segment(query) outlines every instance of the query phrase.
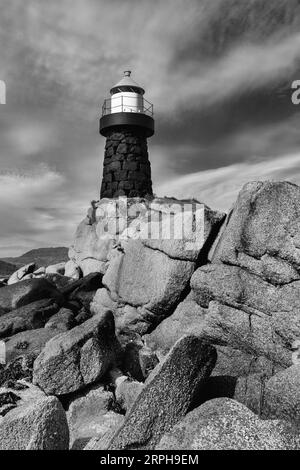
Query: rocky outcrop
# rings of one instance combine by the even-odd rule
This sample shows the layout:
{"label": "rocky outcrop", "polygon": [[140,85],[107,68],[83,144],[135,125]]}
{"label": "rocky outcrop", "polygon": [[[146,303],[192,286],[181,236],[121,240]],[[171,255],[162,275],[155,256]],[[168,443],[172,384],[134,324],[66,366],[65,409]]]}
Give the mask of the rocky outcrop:
{"label": "rocky outcrop", "polygon": [[101,416],[101,424],[97,425],[97,435],[89,440],[83,450],[106,450],[112,437],[118,428],[123,424],[124,420],[124,416],[120,414],[116,413],[110,410],[109,412]]}
{"label": "rocky outcrop", "polygon": [[45,299],[37,301],[16,309],[9,313],[0,317],[0,338],[7,337],[23,331],[42,328],[51,316],[58,312],[59,308],[56,302],[51,299]]}
{"label": "rocky outcrop", "polygon": [[[126,201],[122,200],[117,201],[101,201],[98,209],[100,214],[95,225],[81,224],[78,229],[74,245],[69,254],[79,266],[85,258],[96,257],[103,265],[100,272],[105,272],[102,282],[105,288],[98,291],[91,305],[92,312],[96,312],[104,306],[113,310],[115,316],[117,332],[121,335],[128,330],[140,334],[145,333],[173,311],[188,287],[189,281],[197,263],[203,263],[206,258],[208,244],[213,240],[223,219],[223,214],[218,213],[199,203],[156,199],[150,203],[139,199]],[[163,231],[159,237],[159,230]]]}
{"label": "rocky outcrop", "polygon": [[80,303],[84,307],[89,310],[90,309],[90,305],[94,298],[97,290],[102,287],[102,277],[103,277],[100,273],[94,272],[83,278],[73,282],[69,283],[66,287],[62,289],[63,295],[68,295],[68,299],[71,301],[76,301]]}
{"label": "rocky outcrop", "polygon": [[122,426],[112,439],[109,445],[109,449],[153,449],[161,436],[186,414],[192,403],[195,396],[204,384],[214,366],[216,359],[215,349],[193,336],[187,336],[178,341],[165,359],[152,373],[147,380],[145,386],[130,409]]}
{"label": "rocky outcrop", "polygon": [[[42,351],[49,340],[62,333],[66,332],[90,319],[91,315],[89,305],[97,289],[102,285],[101,281],[102,277],[99,272],[76,281],[60,274],[45,274],[44,269],[41,274],[44,278],[34,279],[27,281],[22,281],[2,288],[1,292],[0,301],[4,307],[0,307],[0,339],[4,339],[1,345],[0,370],[0,384],[11,380],[15,381],[19,378],[32,376],[32,370],[33,362]],[[94,344],[92,340],[92,349]]]}
{"label": "rocky outcrop", "polygon": [[32,366],[33,362],[41,352],[49,340],[60,333],[59,331],[46,328],[40,328],[32,330],[23,331],[12,336],[5,340],[6,352],[6,364],[10,365],[9,364],[13,362],[18,358],[23,358],[26,362]]}
{"label": "rocky outcrop", "polygon": [[20,357],[13,362],[0,366],[0,387],[8,388],[12,387],[13,388],[19,380],[25,379],[28,381],[32,381],[32,371],[26,360],[22,357]]}
{"label": "rocky outcrop", "polygon": [[188,413],[184,419],[179,423],[175,425],[171,431],[163,436],[155,450],[295,450],[299,449],[300,444],[300,440],[298,432],[292,425],[284,421],[274,420],[261,420],[253,413],[243,405],[233,400],[226,398],[220,398],[206,402],[200,407]]}
{"label": "rocky outcrop", "polygon": [[134,339],[136,340],[128,342],[124,348],[122,356],[122,370],[131,377],[137,380],[137,381],[144,382],[149,375],[151,371],[155,368],[159,361],[157,355],[151,351],[151,349],[145,346],[142,340]]}
{"label": "rocky outcrop", "polygon": [[[7,364],[0,367],[0,383],[5,389],[0,398],[0,415],[6,419],[18,412],[21,400],[17,392],[20,378],[32,379],[45,393],[57,395],[68,411],[72,449],[195,449],[298,449],[299,439],[294,427],[299,427],[298,377],[300,334],[299,312],[300,308],[300,188],[291,183],[249,183],[243,188],[235,205],[226,218],[195,201],[187,201],[190,207],[183,211],[185,201],[162,199],[101,200],[94,205],[88,216],[79,226],[64,273],[29,273],[43,278],[22,281],[0,289],[0,336],[5,342]],[[184,237],[169,236],[170,223],[175,233],[184,227]],[[32,444],[46,448],[48,444]],[[30,445],[22,441],[24,448]]]}
{"label": "rocky outcrop", "polygon": [[247,184],[241,192],[230,219],[215,251],[211,266],[200,267],[193,276],[191,284],[195,299],[200,306],[206,309],[206,321],[202,332],[205,337],[216,343],[228,344],[238,349],[251,351],[257,355],[263,355],[271,360],[284,366],[291,366],[291,344],[300,336],[300,325],[298,312],[300,303],[299,289],[300,247],[299,231],[300,225],[300,187],[287,183],[277,183],[263,182]]}
{"label": "rocky outcrop", "polygon": [[[175,341],[183,327],[184,333],[190,328],[195,328],[199,335],[214,344],[224,345],[249,353],[255,357],[264,356],[275,364],[285,367],[291,365],[292,351],[292,342],[300,336],[299,310],[300,302],[299,290],[300,250],[299,234],[300,222],[300,188],[287,182],[280,183],[261,182],[247,184],[242,190],[211,256],[212,263],[199,267],[193,275],[191,281],[191,294],[165,322],[146,340],[154,347],[160,347],[162,337],[169,328]],[[192,321],[186,322],[188,316]]]}
{"label": "rocky outcrop", "polygon": [[151,334],[144,335],[143,340],[144,338],[145,343],[159,358],[163,358],[168,352],[178,339],[180,339],[183,335],[190,334],[201,336],[202,326],[205,316],[205,309],[203,309],[194,301],[189,294],[183,303],[182,301],[177,307],[174,313],[161,322]]}
{"label": "rocky outcrop", "polygon": [[21,379],[23,380],[18,380],[0,388],[0,417],[4,416],[10,411],[15,408],[19,406],[27,405],[41,399],[46,397],[45,393],[27,380]]}
{"label": "rocky outcrop", "polygon": [[61,274],[57,273],[51,273],[43,275],[43,278],[53,284],[60,292],[71,282],[72,282],[72,279],[65,276]]}
{"label": "rocky outcrop", "polygon": [[80,268],[74,261],[70,260],[65,264],[65,276],[69,277],[75,280],[77,280],[81,277],[82,273]]}
{"label": "rocky outcrop", "polygon": [[115,392],[116,399],[118,403],[125,412],[128,412],[135,402],[138,396],[142,390],[144,386],[142,383],[135,381],[131,380],[130,378],[125,376],[122,381],[118,382]]}
{"label": "rocky outcrop", "polygon": [[43,397],[18,406],[5,415],[0,421],[0,450],[67,450],[69,442],[69,435],[66,415],[60,402],[56,397]]}
{"label": "rocky outcrop", "polygon": [[20,268],[10,276],[7,282],[8,285],[10,285],[18,282],[25,278],[28,275],[34,272],[35,268],[35,263],[30,263]]}
{"label": "rocky outcrop", "polygon": [[161,358],[166,354],[178,338],[192,331],[198,336],[217,346],[218,352],[218,361],[212,377],[208,381],[206,399],[224,396],[231,397],[245,404],[252,410],[262,416],[265,412],[265,405],[269,407],[271,417],[275,406],[267,404],[266,398],[267,384],[273,375],[292,364],[294,341],[298,339],[300,326],[298,313],[300,304],[299,287],[299,238],[300,212],[299,208],[300,196],[300,188],[289,183],[266,183],[250,183],[243,188],[234,207],[228,216],[209,254],[210,263],[197,269],[191,279],[191,291],[187,298],[180,304],[172,315],[167,318],[150,334],[144,336],[145,343]]}
{"label": "rocky outcrop", "polygon": [[121,408],[124,412],[128,412],[131,407],[144,386],[144,384],[131,379],[129,376],[125,375],[118,369],[114,369],[109,373],[111,382],[114,386],[115,391],[114,392],[116,401]]}
{"label": "rocky outcrop", "polygon": [[42,267],[39,268],[34,271],[33,273],[35,277],[42,277],[44,276],[46,272],[46,268],[42,266]]}
{"label": "rocky outcrop", "polygon": [[182,201],[174,199],[158,198],[150,200],[139,198],[120,198],[116,200],[106,198],[99,200],[95,224],[89,225],[83,219],[76,232],[74,242],[69,251],[69,256],[74,266],[79,266],[85,275],[96,271],[104,273],[107,268],[107,263],[110,259],[110,251],[117,241],[138,238],[143,240],[144,245],[164,253],[171,258],[194,262],[198,257],[201,250],[208,240],[212,242],[220,225],[224,218],[224,214],[214,211],[195,201]]}
{"label": "rocky outcrop", "polygon": [[300,369],[298,363],[276,374],[266,382],[263,397],[263,416],[269,418],[280,418],[294,423],[299,430],[300,424]]}
{"label": "rocky outcrop", "polygon": [[[154,251],[143,245],[141,241],[131,240],[126,245],[123,252],[116,250],[114,261],[110,263],[107,271],[103,278],[103,282],[111,298],[115,303],[116,329],[120,332],[130,329],[140,334],[147,332],[151,325],[158,321],[174,308],[186,286],[194,270],[194,262],[171,259],[161,251]],[[96,313],[99,307],[97,296],[91,305],[92,311]]]}
{"label": "rocky outcrop", "polygon": [[65,273],[65,267],[66,263],[65,262],[61,262],[56,264],[48,266],[45,271],[46,274],[60,274],[64,275]]}
{"label": "rocky outcrop", "polygon": [[291,348],[287,347],[300,335],[297,311],[300,305],[300,298],[293,282],[277,287],[239,267],[213,264],[201,268],[196,272],[191,281],[194,297],[201,307],[207,309],[206,320],[202,330],[202,335],[214,342],[220,344],[228,344],[238,349],[252,351],[259,355],[264,355],[275,362],[287,366],[291,364]]}
{"label": "rocky outcrop", "polygon": [[96,384],[88,390],[73,398],[72,399],[68,407],[67,416],[70,434],[70,448],[76,449],[83,448],[91,438],[96,436],[101,432],[103,424],[103,416],[111,410],[114,399],[113,393],[105,389],[103,385]]}
{"label": "rocky outcrop", "polygon": [[[100,379],[116,362],[118,351],[118,347],[114,330],[114,319],[110,311],[103,311],[80,325],[65,333],[60,334],[47,343],[44,349],[34,363],[34,383],[38,384],[46,393],[50,394],[61,395],[73,392],[79,390],[92,383]],[[50,328],[45,331],[52,331]]]}
{"label": "rocky outcrop", "polygon": [[44,279],[32,279],[19,282],[12,285],[6,286],[0,289],[0,306],[3,311],[7,312],[29,304],[38,300],[47,299],[53,299],[60,305],[63,301],[63,295],[57,290],[53,284]]}
{"label": "rocky outcrop", "polygon": [[61,308],[55,315],[51,316],[50,320],[44,325],[46,329],[47,328],[58,330],[58,332],[68,331],[69,330],[75,326],[76,326],[76,321],[74,312],[72,310],[65,308]]}
{"label": "rocky outcrop", "polygon": [[[76,265],[71,261],[65,262],[61,262],[54,264],[43,266],[41,266],[36,269],[36,262],[31,262],[23,266],[18,268],[15,272],[8,277],[0,279],[2,285],[4,286],[14,284],[24,280],[37,279],[45,278],[51,281],[53,279],[59,279],[59,276],[65,276],[66,280],[73,279],[79,279],[82,275],[80,268]],[[24,256],[20,257],[19,261],[27,259],[28,261],[28,255],[32,254],[35,260],[34,254],[34,250],[28,253]],[[47,261],[43,256],[42,261]],[[51,256],[51,261],[53,258]]]}
{"label": "rocky outcrop", "polygon": [[215,367],[204,389],[198,399],[198,405],[208,400],[221,397],[226,397],[231,398],[245,405],[259,416],[264,416],[266,383],[271,377],[282,369],[282,368],[263,356],[257,357],[243,351],[224,346],[215,346],[218,353],[218,359]]}

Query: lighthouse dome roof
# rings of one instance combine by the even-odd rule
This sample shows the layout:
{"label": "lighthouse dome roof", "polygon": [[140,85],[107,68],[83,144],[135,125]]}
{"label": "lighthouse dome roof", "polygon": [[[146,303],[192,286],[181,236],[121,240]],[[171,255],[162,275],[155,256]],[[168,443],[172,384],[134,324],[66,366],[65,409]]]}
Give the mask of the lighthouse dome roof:
{"label": "lighthouse dome roof", "polygon": [[121,80],[117,83],[111,88],[110,93],[113,94],[117,93],[121,91],[132,91],[136,92],[140,94],[144,94],[145,90],[136,82],[131,78],[131,71],[127,70],[129,71],[124,71],[124,75]]}

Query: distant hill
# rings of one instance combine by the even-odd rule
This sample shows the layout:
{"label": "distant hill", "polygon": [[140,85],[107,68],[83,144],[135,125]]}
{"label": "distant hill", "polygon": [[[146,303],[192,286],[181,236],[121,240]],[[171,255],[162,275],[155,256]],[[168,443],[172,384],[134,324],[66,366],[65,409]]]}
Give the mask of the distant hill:
{"label": "distant hill", "polygon": [[[68,248],[64,247],[55,247],[53,248],[40,248],[31,250],[22,255],[18,257],[12,257],[2,258],[1,263],[9,264],[8,266],[11,264],[18,268],[32,262],[36,263],[37,267],[47,266],[68,260]],[[0,273],[1,271],[1,264],[0,266]]]}
{"label": "distant hill", "polygon": [[14,272],[16,271],[17,267],[16,265],[0,260],[0,278],[9,276]]}

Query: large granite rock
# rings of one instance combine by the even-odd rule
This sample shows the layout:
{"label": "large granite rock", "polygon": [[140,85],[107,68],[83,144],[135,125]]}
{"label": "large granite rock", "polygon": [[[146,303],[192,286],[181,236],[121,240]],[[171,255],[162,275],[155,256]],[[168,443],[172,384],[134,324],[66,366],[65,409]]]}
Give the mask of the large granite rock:
{"label": "large granite rock", "polygon": [[117,200],[102,199],[98,205],[98,214],[93,221],[85,219],[79,226],[69,257],[83,269],[83,262],[91,258],[102,264],[98,270],[104,274],[103,282],[106,292],[106,297],[102,290],[95,296],[90,309],[95,313],[109,303],[115,315],[117,330],[119,334],[129,330],[142,334],[172,312],[188,287],[189,280],[197,263],[205,262],[209,246],[215,237],[224,217],[221,213],[215,212],[203,205],[194,201],[179,201],[172,199],[155,199],[151,201],[137,198],[129,199],[121,198]]}
{"label": "large granite rock", "polygon": [[212,372],[212,376],[227,376],[242,377],[249,376],[253,374],[259,374],[266,373],[266,375],[270,377],[282,369],[280,366],[269,360],[264,356],[260,356],[254,355],[248,352],[233,348],[229,346],[223,346],[215,345],[218,354],[218,358],[214,369]]}
{"label": "large granite rock", "polygon": [[124,375],[119,369],[114,369],[109,373],[110,381],[114,387],[114,393],[116,401],[123,411],[127,412],[131,407],[135,401],[138,395],[144,387],[143,383],[133,380],[130,376]]}
{"label": "large granite rock", "polygon": [[239,267],[220,264],[211,264],[198,269],[191,281],[194,297],[200,306],[206,309],[205,322],[202,326],[202,335],[214,343],[219,344],[228,344],[235,348],[253,352],[259,355],[264,355],[275,362],[287,366],[291,365],[291,346],[293,342],[300,335],[300,318],[298,313],[300,305],[300,296],[294,283],[284,285],[279,288]]}
{"label": "large granite rock", "polygon": [[18,308],[0,317],[0,338],[11,336],[22,331],[42,328],[51,316],[55,314],[59,309],[58,303],[51,299],[43,299]]}
{"label": "large granite rock", "polygon": [[263,416],[264,406],[265,389],[267,381],[276,373],[282,369],[264,356],[257,357],[243,351],[224,346],[215,346],[217,351],[218,357],[215,367],[204,388],[195,401],[195,406],[199,406],[206,401],[216,398],[226,397],[231,398],[243,404],[259,416]]}
{"label": "large granite rock", "polygon": [[[218,357],[216,365],[208,382],[210,389],[208,396],[212,398],[224,396],[229,396],[239,400],[236,396],[234,396],[238,378],[241,377],[241,381],[247,382],[248,378],[256,374],[262,377],[262,383],[258,386],[263,388],[263,382],[282,368],[277,364],[263,356],[226,346],[215,345],[218,353]],[[165,356],[177,339],[184,335],[192,332],[201,339],[202,335],[202,328],[205,310],[199,306],[193,301],[189,300],[179,305],[174,314],[165,320],[149,335],[145,335],[143,338],[147,346],[158,356],[160,360]],[[245,388],[249,393],[249,388]]]}
{"label": "large granite rock", "polygon": [[275,285],[281,286],[300,279],[297,267],[300,261],[300,237],[299,233],[300,223],[300,210],[299,206],[300,192],[300,187],[288,182],[255,182],[246,184],[241,191],[227,226],[214,253],[213,262],[219,262],[242,267]]}
{"label": "large granite rock", "polygon": [[[146,247],[138,240],[131,240],[125,243],[124,253],[116,249],[116,254],[103,278],[103,282],[111,297],[116,302],[114,311],[116,320],[116,327],[119,333],[129,328],[139,333],[145,333],[152,324],[165,316],[174,308],[187,284],[194,270],[194,262],[171,259],[163,253]],[[102,304],[98,305],[97,296],[91,304],[92,311],[96,313]]]}
{"label": "large granite rock", "polygon": [[57,313],[52,316],[51,317],[44,327],[52,329],[57,330],[60,332],[68,331],[76,325],[76,323],[75,314],[69,309],[65,308],[61,308]]}
{"label": "large granite rock", "polygon": [[177,308],[174,313],[167,318],[150,334],[143,337],[146,343],[161,359],[178,338],[192,331],[200,338],[205,339],[218,347],[218,360],[212,376],[208,381],[206,399],[223,396],[231,397],[245,404],[259,415],[264,413],[263,405],[266,382],[277,372],[291,365],[294,339],[299,338],[300,318],[299,249],[297,240],[300,221],[300,188],[288,183],[251,183],[244,187],[233,209],[228,216],[210,253],[211,264],[199,267],[191,278],[191,292]]}
{"label": "large granite rock", "polygon": [[22,379],[11,383],[4,387],[0,387],[0,419],[13,409],[19,406],[28,405],[28,403],[32,403],[42,398],[46,397],[45,393],[33,384],[26,380]]}
{"label": "large granite rock", "polygon": [[115,393],[117,403],[121,406],[122,410],[128,412],[133,405],[144,386],[144,384],[133,380],[128,377],[124,376],[118,381]]}
{"label": "large granite rock", "polygon": [[112,392],[105,390],[104,386],[98,384],[93,386],[88,390],[72,398],[67,411],[67,417],[70,434],[70,447],[74,449],[83,448],[86,443],[94,436],[101,432],[103,424],[103,416],[111,409],[114,397]]}
{"label": "large granite rock", "polygon": [[260,182],[247,184],[242,190],[212,257],[212,264],[200,267],[192,276],[191,283],[193,298],[205,312],[205,321],[201,327],[201,335],[212,343],[226,345],[250,353],[255,356],[264,356],[275,363],[287,368],[292,362],[292,344],[300,335],[300,268],[300,187],[289,183]]}
{"label": "large granite rock", "polygon": [[226,398],[219,398],[205,403],[201,406],[187,414],[181,421],[174,426],[172,430],[164,435],[156,447],[156,450],[237,450],[299,450],[300,442],[299,432],[290,424],[284,421],[274,420],[261,420],[253,413],[243,405],[233,400]]}
{"label": "large granite rock", "polygon": [[161,322],[154,330],[152,333],[143,336],[145,343],[159,358],[163,358],[168,352],[178,339],[187,334],[192,334],[201,337],[202,331],[202,326],[205,316],[205,309],[202,309],[189,295],[185,300],[178,305],[174,313]]}
{"label": "large granite rock", "polygon": [[125,246],[125,252],[123,256],[119,256],[118,261],[118,266],[109,267],[102,281],[106,287],[119,301],[133,306],[137,308],[143,306],[145,310],[158,314],[170,309],[176,303],[194,270],[194,265],[189,261],[183,261],[170,258],[162,252],[150,249],[144,246],[142,242],[137,240],[129,240]]}
{"label": "large granite rock", "polygon": [[53,284],[44,279],[30,279],[7,286],[0,289],[0,306],[3,311],[8,312],[15,309],[29,304],[38,300],[47,299],[53,299],[60,305],[63,301],[63,295],[57,290]]}
{"label": "large granite rock", "polygon": [[67,450],[69,442],[69,435],[66,415],[60,402],[56,397],[43,397],[17,407],[5,415],[0,421],[0,450]]}
{"label": "large granite rock", "polygon": [[[97,224],[89,225],[83,220],[79,225],[76,232],[73,244],[70,248],[69,253],[69,257],[73,263],[74,277],[75,275],[75,268],[78,267],[84,276],[94,272],[96,267],[98,272],[104,273],[109,252],[114,244],[114,240],[100,236],[98,237]],[[66,268],[70,269],[69,264]],[[91,260],[92,262],[92,271],[91,268]]]}
{"label": "large granite rock", "polygon": [[152,370],[157,366],[159,360],[156,354],[151,351],[151,349],[145,346],[142,340],[135,338],[134,340],[127,343],[123,351],[122,358],[122,369],[126,374],[140,382],[144,382],[149,375]]}
{"label": "large granite rock", "polygon": [[90,309],[90,305],[96,293],[96,291],[102,287],[102,276],[99,272],[94,272],[73,283],[61,291],[65,294],[63,295],[68,295],[68,299],[72,301],[77,301],[88,310]]}
{"label": "large granite rock", "polygon": [[109,449],[153,449],[163,434],[169,430],[181,418],[185,415],[193,402],[195,396],[204,385],[216,361],[216,352],[214,348],[193,336],[186,336],[177,342],[163,362],[157,366],[148,378],[143,389],[140,393],[126,416],[124,424],[114,436],[109,444]]}
{"label": "large granite rock", "polygon": [[45,271],[47,275],[48,274],[59,274],[64,275],[65,273],[65,267],[66,263],[65,262],[61,262],[53,265],[48,266]]}
{"label": "large granite rock", "polygon": [[[114,321],[112,313],[106,310],[102,312],[78,326],[67,332],[61,334],[47,343],[44,349],[34,363],[34,382],[40,386],[48,394],[62,395],[79,390],[92,383],[100,379],[115,362],[118,352],[118,344],[116,340],[114,328]],[[47,331],[55,331],[48,328]]]}
{"label": "large granite rock", "polygon": [[[124,420],[124,415],[116,413],[112,411],[110,411],[105,414],[101,416],[101,424],[99,423],[96,430],[97,432],[96,436],[90,439],[86,445],[85,444],[84,450],[106,450],[112,437],[118,428],[123,424]],[[79,445],[82,450],[83,439]]]}
{"label": "large granite rock", "polygon": [[30,263],[20,268],[10,276],[7,282],[8,285],[14,284],[20,281],[26,276],[29,274],[33,273],[35,269],[35,263]]}
{"label": "large granite rock", "polygon": [[269,418],[278,418],[287,420],[295,424],[299,430],[300,424],[300,369],[299,364],[296,364],[276,374],[267,381],[265,385],[263,399],[263,416]]}
{"label": "large granite rock", "polygon": [[199,397],[199,401],[194,403],[198,405],[215,398],[225,398],[223,397],[231,398],[246,406],[249,409],[259,416],[263,416],[264,404],[264,400],[265,384],[268,379],[268,377],[265,372],[260,373],[255,373],[242,376],[211,376],[208,381],[202,393]]}
{"label": "large granite rock", "polygon": [[42,328],[31,330],[23,331],[12,336],[5,341],[6,349],[6,363],[9,364],[15,361],[18,357],[26,358],[27,363],[32,365],[34,361],[41,352],[49,340],[56,336],[61,332],[54,329]]}
{"label": "large granite rock", "polygon": [[18,381],[24,379],[30,382],[32,379],[32,370],[31,366],[24,357],[19,357],[18,359],[12,362],[5,365],[0,365],[0,387],[9,388],[13,388]]}
{"label": "large granite rock", "polygon": [[102,275],[97,272],[93,272],[86,276],[77,280],[74,280],[67,285],[61,289],[62,293],[67,297],[74,296],[76,297],[76,294],[84,293],[93,292],[100,288],[102,285]]}
{"label": "large granite rock", "polygon": [[[255,355],[230,347],[215,345],[218,353],[218,358],[215,367],[204,388],[196,401],[199,405],[206,401],[214,398],[225,397],[232,398],[244,404],[256,414],[261,415],[263,411],[263,404],[265,385],[266,381],[281,367],[264,357]],[[200,338],[202,337],[202,328],[205,317],[205,309],[201,308],[196,302],[189,298],[178,306],[174,314],[166,319],[149,335],[145,335],[143,338],[148,347],[161,359],[165,356],[173,345],[182,335],[192,333]]]}
{"label": "large granite rock", "polygon": [[70,260],[65,264],[65,276],[66,276],[75,280],[77,280],[81,277],[82,273],[80,268],[74,261]]}
{"label": "large granite rock", "polygon": [[[157,199],[151,205],[150,222],[146,219],[144,223],[139,226],[139,237],[147,247],[163,252],[170,258],[189,261],[197,261],[202,249],[206,249],[205,244],[210,245],[214,239],[224,219],[224,214],[212,210],[208,207],[195,201],[181,201],[175,200],[165,201],[162,199]],[[130,227],[128,231],[130,234]]]}

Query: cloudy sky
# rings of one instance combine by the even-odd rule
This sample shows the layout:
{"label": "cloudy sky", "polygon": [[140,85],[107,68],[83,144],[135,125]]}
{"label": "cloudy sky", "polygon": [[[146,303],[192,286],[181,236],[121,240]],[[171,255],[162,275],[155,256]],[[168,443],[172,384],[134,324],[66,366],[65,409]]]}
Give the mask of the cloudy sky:
{"label": "cloudy sky", "polygon": [[146,98],[155,104],[156,135],[148,142],[155,193],[161,196],[195,197],[215,208],[228,210],[242,184],[250,180],[263,179],[286,179],[300,184],[300,107],[291,104],[291,82],[300,78],[300,0],[0,0],[0,78],[7,84],[7,104],[0,107],[0,256],[17,255],[36,247],[70,245],[76,225],[83,217],[90,200],[98,197],[102,173],[104,138],[98,134],[98,120],[102,103],[110,88],[129,67],[133,72],[133,78],[146,89]]}

